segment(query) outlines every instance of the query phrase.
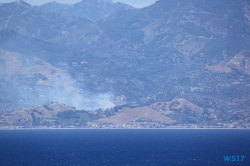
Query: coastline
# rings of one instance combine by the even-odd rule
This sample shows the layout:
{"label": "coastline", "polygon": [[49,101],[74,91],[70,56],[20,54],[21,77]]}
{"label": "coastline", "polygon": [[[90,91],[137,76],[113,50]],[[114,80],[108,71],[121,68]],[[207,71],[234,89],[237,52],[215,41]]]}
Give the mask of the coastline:
{"label": "coastline", "polygon": [[0,128],[0,131],[9,130],[41,130],[250,130],[250,128],[176,128],[172,127],[174,128]]}

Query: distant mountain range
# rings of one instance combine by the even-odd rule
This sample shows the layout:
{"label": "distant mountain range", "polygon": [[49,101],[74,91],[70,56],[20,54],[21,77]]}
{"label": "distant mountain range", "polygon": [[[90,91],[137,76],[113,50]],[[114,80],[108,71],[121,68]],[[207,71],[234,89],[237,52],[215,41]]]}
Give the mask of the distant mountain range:
{"label": "distant mountain range", "polygon": [[32,6],[21,0],[20,1],[16,1],[12,3],[3,3],[0,7],[0,12],[1,10],[0,16],[1,18],[0,22],[0,26],[4,28],[8,28],[13,30],[20,34],[27,36],[32,37],[43,39],[49,39],[62,34],[71,32],[76,30],[91,23],[92,22],[86,19],[74,16],[56,13],[49,13],[43,10],[37,6]]}
{"label": "distant mountain range", "polygon": [[115,3],[114,3],[110,0],[83,0],[79,2],[72,5],[62,4],[60,4],[56,2],[50,2],[43,5],[40,7],[44,10],[51,12],[63,13],[77,16],[86,18],[92,21],[98,21],[104,18],[120,11],[129,10],[134,8],[130,6],[119,2]]}
{"label": "distant mountain range", "polygon": [[[84,125],[93,126],[116,126],[120,122],[124,127],[132,124],[148,126],[181,125],[185,124],[203,126],[234,126],[243,127],[248,125],[250,121],[250,17],[250,2],[246,0],[224,0],[220,1],[212,0],[160,0],[148,7],[141,9],[135,9],[127,5],[106,0],[84,0],[71,6],[53,2],[38,6],[32,6],[23,1],[18,1],[0,4],[0,62],[1,66],[0,101],[4,123],[11,112],[37,106],[47,105],[51,102],[63,103],[75,108],[70,111],[85,110],[91,118],[86,119]],[[164,106],[165,112],[159,107],[154,107],[157,103]],[[60,120],[57,125],[66,125]],[[58,118],[55,112],[53,120]],[[76,126],[73,119],[71,125]],[[28,123],[32,126],[32,122]]]}

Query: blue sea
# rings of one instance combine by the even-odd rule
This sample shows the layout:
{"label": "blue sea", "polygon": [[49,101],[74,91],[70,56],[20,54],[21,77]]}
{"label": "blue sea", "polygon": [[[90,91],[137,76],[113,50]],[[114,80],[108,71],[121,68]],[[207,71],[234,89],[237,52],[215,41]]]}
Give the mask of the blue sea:
{"label": "blue sea", "polygon": [[205,166],[209,165],[213,166],[234,165],[250,166],[250,130],[239,130],[197,129],[122,129],[80,129],[64,130],[0,130],[0,166],[93,166],[97,165],[104,166],[172,166],[180,165],[191,166]]}

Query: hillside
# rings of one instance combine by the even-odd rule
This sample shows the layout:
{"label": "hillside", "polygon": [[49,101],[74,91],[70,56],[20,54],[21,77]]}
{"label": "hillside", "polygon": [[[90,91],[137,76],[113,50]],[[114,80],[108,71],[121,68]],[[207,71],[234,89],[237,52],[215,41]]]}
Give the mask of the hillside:
{"label": "hillside", "polygon": [[84,110],[80,111],[76,111],[75,108],[66,106],[67,105],[56,103],[50,103],[52,104],[40,106],[28,108],[17,111],[15,111],[10,114],[5,115],[1,117],[0,118],[0,122],[1,126],[17,126],[29,128],[36,127],[53,127],[51,126],[58,127],[81,126],[82,126],[86,124],[88,120],[95,119],[95,115],[85,111]]}
{"label": "hillside", "polygon": [[0,116],[0,125],[4,128],[62,128],[66,127],[75,128],[167,128],[209,128],[213,127],[220,128],[230,128],[234,127],[247,128],[249,127],[249,114],[243,111],[233,111],[227,112],[235,116],[242,117],[242,119],[228,119],[227,121],[220,119],[215,112],[212,113],[207,110],[193,104],[185,99],[180,98],[167,102],[160,102],[154,103],[148,106],[138,107],[116,107],[113,109],[103,110],[99,109],[95,111],[76,110],[74,107],[70,107],[63,104],[53,103],[46,105],[22,109],[22,110],[12,112],[12,113]]}
{"label": "hillside", "polygon": [[[233,76],[223,75],[206,71],[206,65],[213,66],[223,62],[227,62],[243,50],[249,50],[249,37],[247,30],[249,26],[248,13],[249,6],[247,1],[242,1],[236,4],[232,1],[224,6],[216,1],[185,1],[168,1],[159,1],[155,4],[149,7],[139,10],[134,10],[116,14],[94,25],[88,26],[73,33],[54,38],[51,42],[66,45],[81,52],[73,61],[76,65],[69,69],[73,74],[74,72],[77,80],[79,74],[79,70],[85,70],[86,82],[96,89],[114,89],[115,93],[121,95],[126,96],[128,103],[144,104],[149,102],[171,100],[175,97],[183,97],[198,104],[207,98],[207,94],[225,99],[225,95],[220,95],[225,91],[213,89],[216,85],[239,80],[241,76],[233,73]],[[95,73],[95,77],[89,77],[90,73]],[[76,63],[84,60],[84,64]],[[102,85],[95,83],[99,81]],[[230,11],[226,8],[233,8]],[[216,20],[222,20],[217,23]],[[250,78],[243,78],[247,80]]]}
{"label": "hillside", "polygon": [[127,10],[129,6],[115,7],[118,3],[113,3],[109,0],[93,1],[83,0],[75,5],[63,5],[55,3],[49,3],[42,6],[31,6],[23,1],[4,3],[0,6],[0,44],[1,82],[0,101],[2,105],[1,113],[4,114],[34,106],[47,105],[51,102],[63,103],[80,110],[94,111],[99,119],[89,120],[88,125],[118,125],[122,124],[127,125],[131,123],[140,124],[151,122],[155,125],[176,125],[185,124],[203,126],[245,126],[249,125],[250,93],[249,57],[250,47],[250,2],[246,0],[224,0],[220,1],[212,0],[160,0],[147,8]]}

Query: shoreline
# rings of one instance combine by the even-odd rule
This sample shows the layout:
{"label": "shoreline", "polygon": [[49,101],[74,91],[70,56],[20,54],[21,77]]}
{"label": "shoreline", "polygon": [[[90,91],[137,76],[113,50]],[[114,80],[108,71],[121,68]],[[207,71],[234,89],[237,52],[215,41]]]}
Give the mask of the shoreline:
{"label": "shoreline", "polygon": [[0,128],[0,131],[7,130],[39,130],[250,130],[250,128]]}

